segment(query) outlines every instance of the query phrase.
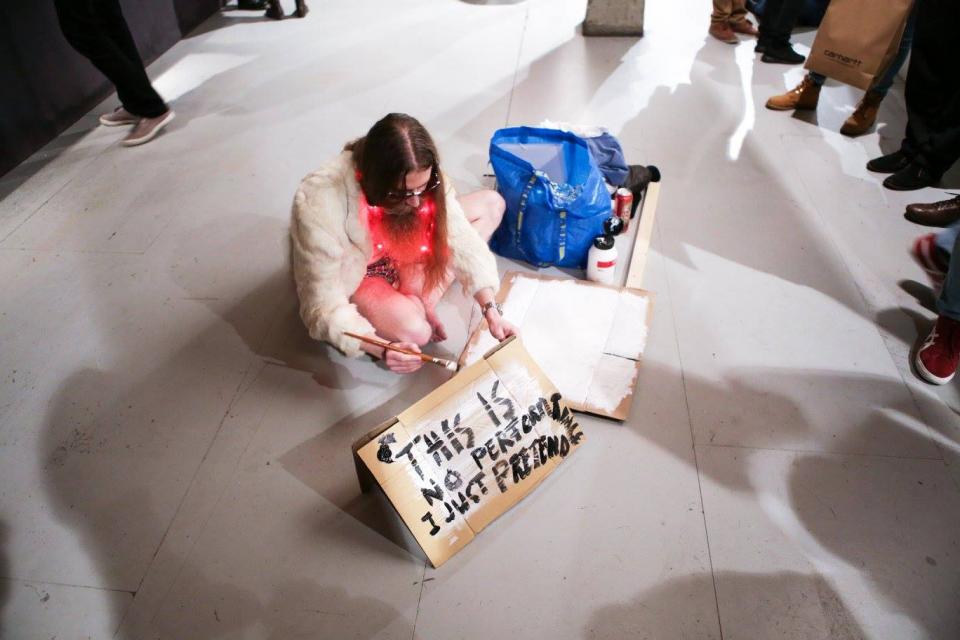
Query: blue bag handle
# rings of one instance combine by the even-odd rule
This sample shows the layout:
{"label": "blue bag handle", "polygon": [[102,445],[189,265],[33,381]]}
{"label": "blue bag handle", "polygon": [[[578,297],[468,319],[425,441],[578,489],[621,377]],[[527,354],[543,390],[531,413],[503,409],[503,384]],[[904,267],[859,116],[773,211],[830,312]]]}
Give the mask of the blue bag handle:
{"label": "blue bag handle", "polygon": [[529,195],[536,183],[538,177],[536,173],[532,173],[528,181],[520,198],[514,244],[523,256],[528,262],[535,263],[529,259],[521,241],[521,233],[524,215]]}

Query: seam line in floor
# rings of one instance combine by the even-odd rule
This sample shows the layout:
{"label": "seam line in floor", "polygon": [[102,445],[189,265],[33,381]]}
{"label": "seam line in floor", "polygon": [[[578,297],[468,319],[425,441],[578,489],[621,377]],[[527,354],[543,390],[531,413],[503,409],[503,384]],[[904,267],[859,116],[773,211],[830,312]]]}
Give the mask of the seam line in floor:
{"label": "seam line in floor", "polygon": [[108,592],[128,594],[132,596],[136,596],[136,591],[125,589],[104,587],[78,584],[72,584],[46,580],[35,580],[27,578],[14,576],[0,576],[0,580],[4,580],[12,582],[21,582],[33,585],[45,585],[102,591]]}
{"label": "seam line in floor", "polygon": [[[696,475],[707,554],[714,594],[716,615],[720,640],[724,638],[719,602],[717,582],[712,555],[708,526],[705,513],[706,509],[703,497],[702,482],[697,451],[697,445],[694,432],[692,415],[688,397],[685,374],[679,342],[679,338],[669,279],[669,270],[662,255],[657,252],[663,266],[664,282],[668,299],[671,318],[674,329],[674,340],[677,356],[682,386],[684,403],[687,415],[688,427],[691,439],[691,447]],[[658,239],[661,246],[663,241],[660,225],[654,222]]]}
{"label": "seam line in floor", "polygon": [[840,456],[889,459],[910,460],[933,462],[944,462],[943,458],[924,456],[905,456],[889,454],[880,454],[834,451],[826,451],[770,447],[730,444],[704,443],[700,443],[699,446],[706,447],[727,448],[762,451],[779,452],[794,454],[804,454],[830,456]]}

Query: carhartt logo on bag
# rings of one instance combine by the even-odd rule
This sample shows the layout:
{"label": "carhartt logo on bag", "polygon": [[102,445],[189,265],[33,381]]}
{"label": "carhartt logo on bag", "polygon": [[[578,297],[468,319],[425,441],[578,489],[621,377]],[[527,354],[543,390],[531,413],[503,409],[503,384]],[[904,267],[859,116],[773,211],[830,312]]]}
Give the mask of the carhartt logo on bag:
{"label": "carhartt logo on bag", "polygon": [[861,60],[844,55],[828,49],[823,52],[825,56],[840,63],[850,67],[858,67],[862,64]]}
{"label": "carhartt logo on bag", "polygon": [[871,88],[894,60],[899,49],[906,24],[915,0],[831,0],[818,30],[805,65],[807,69],[864,90]]}

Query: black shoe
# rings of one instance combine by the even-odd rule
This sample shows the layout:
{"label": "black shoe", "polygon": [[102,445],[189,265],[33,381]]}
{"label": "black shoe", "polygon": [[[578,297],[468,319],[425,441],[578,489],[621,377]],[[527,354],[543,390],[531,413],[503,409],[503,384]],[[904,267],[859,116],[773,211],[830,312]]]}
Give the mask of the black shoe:
{"label": "black shoe", "polygon": [[762,42],[758,42],[755,46],[754,51],[757,53],[765,53],[767,49],[767,44]]}
{"label": "black shoe", "polygon": [[267,4],[266,0],[238,0],[237,5],[238,10],[245,10],[249,11],[256,10],[263,10],[266,8]]}
{"label": "black shoe", "polygon": [[767,45],[764,50],[761,61],[767,63],[798,64],[803,63],[806,58],[802,55],[795,52],[789,45],[777,46],[771,46]]}
{"label": "black shoe", "polygon": [[283,10],[280,4],[279,0],[268,0],[267,7],[265,14],[266,17],[276,20],[282,20],[284,16]]}
{"label": "black shoe", "polygon": [[915,162],[911,162],[908,166],[889,176],[883,182],[883,186],[889,189],[899,191],[907,191],[920,189],[934,185],[938,183],[940,179],[940,175],[935,175],[931,170]]}
{"label": "black shoe", "polygon": [[871,160],[867,163],[866,168],[870,171],[878,173],[895,173],[907,167],[913,159],[901,150],[897,151]]}
{"label": "black shoe", "polygon": [[645,166],[639,165],[628,165],[629,171],[624,186],[631,191],[633,198],[631,208],[631,219],[635,214],[638,206],[650,182],[659,182],[661,178],[660,170],[654,165]]}
{"label": "black shoe", "polygon": [[936,227],[947,227],[960,219],[960,195],[954,194],[955,198],[932,203],[917,203],[907,205],[904,216],[908,221],[925,226]]}

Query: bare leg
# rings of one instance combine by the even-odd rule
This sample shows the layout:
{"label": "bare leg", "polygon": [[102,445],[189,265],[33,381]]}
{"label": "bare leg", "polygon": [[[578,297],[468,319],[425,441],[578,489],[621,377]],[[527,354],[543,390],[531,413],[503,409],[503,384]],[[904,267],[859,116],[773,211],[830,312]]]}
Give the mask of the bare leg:
{"label": "bare leg", "polygon": [[490,190],[481,190],[459,197],[458,199],[468,219],[484,240],[488,241],[501,222],[505,209],[505,203],[502,197],[497,192]]}
{"label": "bare leg", "polygon": [[361,314],[370,321],[379,336],[391,341],[409,342],[424,346],[430,339],[434,329],[427,321],[425,308],[418,298],[406,295],[396,290],[382,278],[370,277],[364,279],[359,288],[350,299],[355,304]]}

